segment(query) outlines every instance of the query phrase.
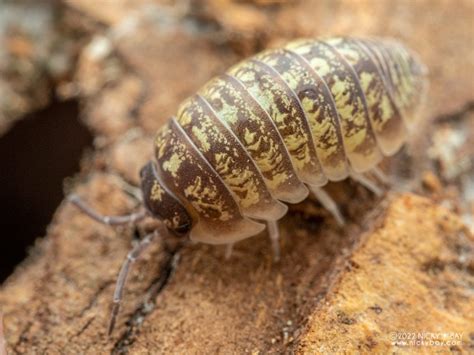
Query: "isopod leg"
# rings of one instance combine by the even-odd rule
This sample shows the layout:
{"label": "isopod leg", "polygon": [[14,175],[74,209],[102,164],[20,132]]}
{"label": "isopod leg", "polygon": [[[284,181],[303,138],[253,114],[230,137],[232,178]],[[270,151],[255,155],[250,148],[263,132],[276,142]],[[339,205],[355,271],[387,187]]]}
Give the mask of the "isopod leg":
{"label": "isopod leg", "polygon": [[116,225],[133,224],[145,218],[148,213],[144,210],[139,212],[121,216],[105,216],[101,215],[96,211],[85,203],[79,196],[75,195],[71,195],[66,199],[70,202],[91,218],[100,223],[108,225]]}
{"label": "isopod leg", "polygon": [[365,176],[354,172],[350,172],[350,177],[361,184],[369,190],[373,192],[375,195],[380,196],[383,194],[383,190],[375,183]]}
{"label": "isopod leg", "polygon": [[280,257],[280,243],[279,245],[280,234],[278,226],[278,223],[275,221],[267,221],[267,227],[272,246],[273,256],[275,262],[279,261]]}
{"label": "isopod leg", "polygon": [[154,233],[149,234],[142,239],[128,254],[125,260],[122,265],[116,283],[113,299],[113,305],[108,331],[108,335],[110,336],[115,326],[116,318],[118,314],[120,308],[120,304],[122,299],[123,293],[124,288],[128,274],[132,265],[137,259],[147,248],[151,243],[158,235],[158,231],[152,232]]}
{"label": "isopod leg", "polygon": [[371,171],[377,179],[381,181],[383,184],[387,185],[391,185],[391,181],[389,177],[380,169],[377,167],[376,167],[371,170]]}
{"label": "isopod leg", "polygon": [[225,259],[228,260],[231,258],[233,252],[233,248],[235,243],[230,243],[226,245],[225,255]]}
{"label": "isopod leg", "polygon": [[313,186],[308,186],[318,200],[322,205],[326,209],[331,213],[337,222],[340,227],[344,226],[345,221],[337,205],[329,194],[321,188]]}

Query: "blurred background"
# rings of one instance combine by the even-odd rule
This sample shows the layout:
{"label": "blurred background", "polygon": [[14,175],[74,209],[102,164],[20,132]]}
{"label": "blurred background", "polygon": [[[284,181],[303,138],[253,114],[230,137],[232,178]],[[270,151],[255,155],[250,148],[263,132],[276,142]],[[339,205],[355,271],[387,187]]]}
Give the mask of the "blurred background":
{"label": "blurred background", "polygon": [[60,86],[71,80],[80,45],[77,41],[83,36],[61,22],[61,6],[58,2],[41,1],[0,1],[0,8],[0,206],[0,223],[2,230],[0,246],[0,282],[4,280],[18,263],[25,258],[29,246],[33,244],[35,239],[46,234],[46,228],[63,197],[63,179],[78,172],[80,160],[85,148],[92,146],[92,135],[79,118],[79,102],[76,97],[59,94]]}

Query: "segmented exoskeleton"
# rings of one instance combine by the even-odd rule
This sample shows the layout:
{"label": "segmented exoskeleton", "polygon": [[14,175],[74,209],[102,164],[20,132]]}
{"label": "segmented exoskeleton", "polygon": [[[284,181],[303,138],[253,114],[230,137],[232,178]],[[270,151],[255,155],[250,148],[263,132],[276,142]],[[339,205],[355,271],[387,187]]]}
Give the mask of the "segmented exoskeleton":
{"label": "segmented exoskeleton", "polygon": [[[329,181],[340,181],[350,176],[377,192],[377,188],[361,174],[375,168],[382,158],[396,153],[406,139],[408,127],[415,121],[425,89],[425,68],[410,51],[396,41],[387,39],[329,38],[320,40],[298,40],[278,49],[269,50],[243,61],[210,82],[180,105],[176,117],[172,117],[158,132],[155,142],[155,158],[141,170],[141,184],[146,212],[120,217],[100,217],[74,196],[70,199],[95,219],[111,224],[123,223],[140,219],[148,214],[163,221],[168,228],[178,233],[189,234],[192,240],[214,244],[229,244],[260,233],[267,224],[275,252],[278,257],[278,229],[275,222],[288,212],[285,203],[296,203],[306,199],[310,189],[342,225],[343,219],[334,202],[321,188]],[[116,305],[111,324],[112,329],[129,265],[156,234],[151,234],[131,253],[120,274],[114,299]]]}

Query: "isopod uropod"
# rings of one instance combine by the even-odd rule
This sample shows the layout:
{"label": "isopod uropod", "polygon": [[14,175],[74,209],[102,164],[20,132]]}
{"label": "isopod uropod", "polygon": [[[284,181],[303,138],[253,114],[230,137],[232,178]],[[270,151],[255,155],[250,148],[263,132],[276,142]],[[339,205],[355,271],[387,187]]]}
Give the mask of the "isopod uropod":
{"label": "isopod uropod", "polygon": [[[343,219],[332,199],[321,187],[329,181],[337,181],[352,177],[376,193],[380,190],[361,174],[374,170],[383,157],[395,154],[406,139],[408,129],[416,119],[426,87],[426,69],[413,53],[395,40],[367,38],[329,38],[318,40],[296,40],[279,49],[267,50],[239,63],[222,75],[216,77],[180,105],[176,117],[172,117],[158,132],[155,141],[155,157],[140,172],[142,193],[146,211],[125,216],[103,217],[94,212],[75,195],[68,199],[94,219],[110,225],[135,222],[149,215],[162,221],[167,228],[179,234],[189,235],[192,240],[213,244],[231,244],[259,233],[268,227],[275,255],[279,254],[277,221],[287,213],[287,206],[282,202],[295,203],[302,201],[311,191],[342,225]],[[129,254],[118,277],[109,334],[113,328],[129,266],[159,232],[146,236]]]}

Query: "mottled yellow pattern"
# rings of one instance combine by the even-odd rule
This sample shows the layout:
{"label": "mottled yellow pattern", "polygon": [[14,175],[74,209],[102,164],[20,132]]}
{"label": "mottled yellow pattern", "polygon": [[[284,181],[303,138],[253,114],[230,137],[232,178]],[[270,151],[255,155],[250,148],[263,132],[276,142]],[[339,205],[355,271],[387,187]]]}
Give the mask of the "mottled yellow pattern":
{"label": "mottled yellow pattern", "polygon": [[[303,182],[314,185],[324,185],[327,180],[339,180],[347,177],[350,169],[360,173],[371,169],[382,159],[382,154],[391,155],[399,149],[406,137],[405,124],[413,122],[426,86],[422,64],[399,43],[389,40],[342,38],[328,38],[323,40],[301,40],[290,43],[285,48],[266,51],[236,65],[225,74],[211,80],[198,93],[182,103],[178,112],[178,118],[170,120],[157,134],[155,149],[160,183],[148,184],[149,201],[167,201],[173,210],[182,207],[198,222],[191,231],[191,237],[200,241],[217,244],[237,241],[260,232],[264,226],[249,219],[278,220],[287,210],[277,199],[292,203],[301,201],[309,193]],[[179,216],[173,222],[171,213],[166,216],[168,224],[177,227]]]}
{"label": "mottled yellow pattern", "polygon": [[229,73],[242,82],[242,83],[249,92],[259,103],[262,109],[266,111],[277,127],[289,153],[298,176],[304,182],[317,185],[321,185],[325,183],[326,179],[323,173],[317,157],[309,125],[299,103],[297,96],[273,68],[257,61],[248,60],[243,62],[229,70]]}
{"label": "mottled yellow pattern", "polygon": [[411,99],[416,97],[421,93],[416,93],[409,83],[409,80],[402,71],[402,67],[397,56],[396,51],[389,49],[388,43],[380,43],[374,40],[366,40],[359,40],[367,45],[365,46],[374,53],[378,57],[380,65],[383,67],[385,74],[386,80],[389,85],[395,105],[399,109],[406,124],[409,125],[414,119],[412,112],[410,112],[410,103]]}
{"label": "mottled yellow pattern", "polygon": [[164,129],[161,130],[157,136],[156,143],[157,160],[163,174],[164,181],[170,189],[190,203],[199,216],[199,223],[205,223],[210,225],[218,223],[233,223],[243,218],[240,214],[240,210],[230,193],[222,182],[200,157],[182,134],[174,120],[171,120]]}
{"label": "mottled yellow pattern", "polygon": [[276,128],[270,118],[258,105],[246,91],[244,87],[233,81],[231,77],[217,77],[203,88],[200,93],[212,107],[218,116],[236,135],[258,167],[268,187],[274,196],[285,201],[295,201],[304,199],[308,192],[302,183],[298,180],[286,148]]}
{"label": "mottled yellow pattern", "polygon": [[299,99],[310,128],[315,145],[317,158],[325,175],[329,178],[334,180],[338,180],[347,176],[346,159],[343,146],[337,131],[338,119],[335,105],[329,91],[323,82],[317,77],[310,73],[311,69],[308,62],[305,67],[304,58],[290,52],[280,50],[265,52],[256,57],[261,61],[274,68],[279,73],[282,78],[297,95]]}
{"label": "mottled yellow pattern", "polygon": [[[211,185],[203,186],[202,180],[201,176],[196,176],[192,182],[184,189],[185,196],[190,200],[194,201],[193,205],[201,216],[209,218],[214,214],[219,214],[219,221],[224,222],[230,220],[232,216],[229,210],[222,209],[224,202],[222,198],[219,194],[215,185]],[[212,202],[205,202],[207,201],[214,201]]]}
{"label": "mottled yellow pattern", "polygon": [[164,193],[165,193],[164,191],[157,181],[154,181],[151,192],[151,196],[150,197],[152,201],[159,201],[161,200]]}
{"label": "mottled yellow pattern", "polygon": [[[191,231],[191,238],[217,244],[226,243],[230,240],[238,240],[244,238],[243,231],[252,235],[261,231],[263,226],[242,216],[240,209],[232,194],[213,168],[209,164],[194,145],[175,119],[171,119],[165,127],[159,131],[156,140],[156,157],[163,181],[174,194],[190,204],[193,210],[197,214],[199,229],[196,225]],[[166,167],[175,166],[171,160],[176,156],[180,157],[180,163],[175,170],[176,176]],[[205,233],[200,235],[199,231]]]}
{"label": "mottled yellow pattern", "polygon": [[[157,158],[164,171],[171,173],[175,187],[180,187],[184,193],[184,196],[203,217],[210,218],[213,216],[223,221],[228,220],[230,215],[229,206],[225,205],[224,194],[219,195],[217,188],[218,180],[209,176],[205,165],[199,161],[189,148],[189,146],[179,138],[171,127],[167,127],[162,134],[158,136],[156,141],[158,154]],[[195,192],[202,190],[202,179],[201,175],[206,175],[206,195],[199,195]],[[189,166],[196,172],[200,172],[191,179],[187,176],[192,172],[184,169]],[[187,183],[182,183],[187,179]],[[196,176],[200,179],[194,179]]]}
{"label": "mottled yellow pattern", "polygon": [[315,71],[326,83],[333,97],[340,120],[340,125],[346,154],[352,168],[358,172],[367,171],[381,160],[382,156],[371,129],[364,96],[357,78],[354,74],[352,69],[342,56],[338,55],[330,46],[323,42],[308,41],[304,42],[290,43],[287,47],[307,60]]}
{"label": "mottled yellow pattern", "polygon": [[171,173],[173,177],[177,178],[178,176],[178,172],[182,162],[186,159],[185,155],[181,152],[172,155],[168,160],[163,163],[163,168],[165,171],[169,171]]}
{"label": "mottled yellow pattern", "polygon": [[233,193],[244,214],[259,219],[275,218],[275,214],[279,209],[280,217],[287,209],[271,196],[257,168],[242,145],[228,127],[222,124],[209,105],[202,97],[195,96],[183,102],[179,109],[177,121],[189,137],[194,143],[209,163]]}
{"label": "mottled yellow pattern", "polygon": [[387,43],[388,50],[391,54],[391,56],[398,65],[402,76],[401,85],[401,89],[404,94],[403,107],[407,114],[407,121],[409,125],[413,125],[416,121],[419,115],[419,109],[423,103],[426,90],[427,83],[425,79],[426,68],[409,53],[408,50],[397,42],[391,41]]}
{"label": "mottled yellow pattern", "polygon": [[379,145],[384,154],[389,155],[398,150],[403,142],[406,133],[404,124],[401,116],[394,104],[389,92],[385,86],[382,76],[375,63],[364,50],[364,48],[358,45],[356,41],[344,38],[335,38],[325,41],[338,50],[340,54],[344,56],[345,60],[353,67],[358,77],[367,105],[371,125]]}
{"label": "mottled yellow pattern", "polygon": [[211,145],[208,136],[204,130],[194,126],[193,128],[192,126],[192,131],[196,137],[198,137],[199,142],[201,143],[201,147],[204,152],[207,152],[211,149]]}

